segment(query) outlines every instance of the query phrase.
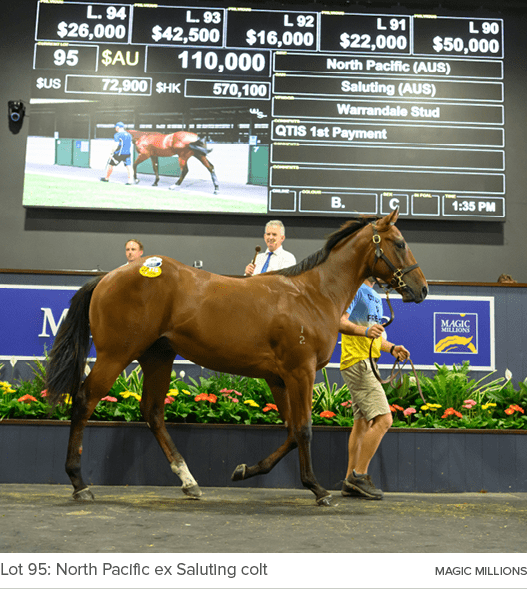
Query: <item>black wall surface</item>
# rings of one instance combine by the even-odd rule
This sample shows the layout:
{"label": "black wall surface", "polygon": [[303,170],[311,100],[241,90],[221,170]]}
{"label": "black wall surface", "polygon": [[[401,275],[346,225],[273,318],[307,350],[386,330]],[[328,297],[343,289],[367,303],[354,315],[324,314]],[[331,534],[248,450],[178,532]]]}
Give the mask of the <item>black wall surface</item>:
{"label": "black wall surface", "polygon": [[[35,0],[20,0],[2,5],[0,64],[0,101],[4,115],[0,128],[1,154],[0,194],[1,198],[0,267],[15,269],[111,269],[124,263],[124,244],[129,237],[137,237],[145,243],[145,254],[165,254],[188,264],[201,259],[206,270],[228,274],[239,274],[253,257],[255,244],[263,245],[262,237],[266,216],[249,216],[88,211],[48,209],[23,209],[22,204],[23,180],[28,125],[26,121],[19,134],[10,134],[7,118],[7,101],[21,99],[29,105],[32,87],[32,63],[36,4]],[[526,70],[527,52],[525,33],[527,13],[517,1],[512,10],[491,14],[505,18],[506,143],[507,217],[505,222],[400,221],[399,225],[428,279],[494,282],[501,272],[507,272],[523,283],[527,280],[524,259],[525,224],[527,213],[524,191],[526,140],[525,96],[527,92]],[[299,260],[320,248],[326,235],[340,225],[342,219],[293,217],[285,220],[287,231],[286,249],[292,251]],[[455,3],[460,8],[447,14],[463,16],[489,14],[483,10],[476,13],[471,2]],[[388,3],[368,2],[371,12],[389,10]],[[410,2],[407,7],[414,9],[431,7],[430,3]],[[507,3],[492,3],[502,9]],[[348,3],[345,9],[349,11],[354,7]],[[163,4],[179,5],[172,0]]]}

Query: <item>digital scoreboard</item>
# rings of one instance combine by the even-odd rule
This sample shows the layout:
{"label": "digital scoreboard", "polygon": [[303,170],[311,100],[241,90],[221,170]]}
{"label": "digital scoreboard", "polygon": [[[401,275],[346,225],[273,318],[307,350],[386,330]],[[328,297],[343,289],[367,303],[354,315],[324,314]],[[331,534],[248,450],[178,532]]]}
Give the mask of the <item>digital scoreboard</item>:
{"label": "digital scoreboard", "polygon": [[[28,154],[37,154],[37,143],[55,151],[53,166],[30,156],[26,165],[25,205],[249,213],[322,216],[388,213],[398,206],[401,218],[467,220],[505,220],[504,24],[501,18],[457,17],[428,14],[349,13],[335,10],[303,10],[298,5],[269,11],[264,7],[228,7],[212,2],[206,6],[165,6],[153,4],[106,4],[40,0],[37,7],[32,108],[36,120],[29,133]],[[95,184],[104,169],[116,121],[124,121],[126,128],[168,135],[186,129],[206,141],[221,189],[214,196],[207,170],[196,161],[182,185],[169,192],[180,171],[164,174],[157,188],[149,186],[153,167],[138,169],[138,184],[125,195],[116,180],[107,187]],[[85,168],[57,164],[57,144],[69,137],[90,153]],[[75,201],[67,188],[74,178],[94,198]],[[37,176],[56,177],[45,196],[34,189]],[[54,116],[53,130],[44,114]]]}

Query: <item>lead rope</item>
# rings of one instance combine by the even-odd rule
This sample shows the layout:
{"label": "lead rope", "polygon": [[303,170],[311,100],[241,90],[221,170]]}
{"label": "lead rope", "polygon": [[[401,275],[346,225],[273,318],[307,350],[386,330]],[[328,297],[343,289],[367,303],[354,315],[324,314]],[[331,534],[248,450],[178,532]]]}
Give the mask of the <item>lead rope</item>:
{"label": "lead rope", "polygon": [[[375,339],[371,339],[369,354],[370,365],[377,380],[382,384],[390,383],[391,386],[395,388],[400,388],[401,382],[396,385],[394,382],[397,377],[401,374],[403,369],[407,362],[409,362],[416,381],[416,385],[421,398],[426,405],[426,401],[423,395],[418,376],[413,363],[410,357],[401,363],[397,357],[396,357],[389,377],[385,380],[382,379],[377,369],[377,366],[372,356],[373,344]],[[394,318],[394,312],[389,297],[389,289],[385,288],[377,281],[376,282],[385,292],[387,301],[390,311],[390,319],[381,325],[385,328],[393,322]]]}

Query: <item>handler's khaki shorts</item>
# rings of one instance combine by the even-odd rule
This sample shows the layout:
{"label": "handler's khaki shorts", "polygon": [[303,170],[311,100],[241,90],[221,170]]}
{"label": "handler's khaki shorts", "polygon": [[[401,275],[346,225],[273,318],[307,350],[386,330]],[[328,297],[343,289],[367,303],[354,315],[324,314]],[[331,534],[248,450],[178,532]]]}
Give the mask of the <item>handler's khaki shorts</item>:
{"label": "handler's khaki shorts", "polygon": [[387,399],[384,390],[382,386],[375,376],[371,368],[369,360],[363,360],[341,371],[344,379],[350,391],[353,413],[355,419],[364,418],[367,422],[378,416],[391,413]]}

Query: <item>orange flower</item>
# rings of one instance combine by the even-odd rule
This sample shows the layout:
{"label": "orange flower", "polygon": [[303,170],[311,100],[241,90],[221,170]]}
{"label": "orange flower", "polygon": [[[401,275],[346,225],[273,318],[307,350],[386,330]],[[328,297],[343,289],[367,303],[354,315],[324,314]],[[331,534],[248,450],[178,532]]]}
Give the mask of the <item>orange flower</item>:
{"label": "orange flower", "polygon": [[213,394],[204,393],[200,393],[195,397],[195,401],[207,401],[213,403],[217,402],[217,396]]}
{"label": "orange flower", "polygon": [[26,394],[18,399],[19,402],[24,402],[29,404],[29,403],[33,401],[37,401],[38,400],[34,397],[28,394]]}
{"label": "orange flower", "polygon": [[515,411],[520,412],[523,414],[524,414],[524,409],[518,405],[514,404],[511,404],[510,407],[512,409]]}
{"label": "orange flower", "polygon": [[403,411],[404,410],[401,406],[394,404],[389,406],[391,407],[390,408],[391,412]]}
{"label": "orange flower", "polygon": [[279,411],[276,405],[271,403],[267,403],[265,407],[261,410],[263,410],[263,412],[267,412],[271,410]]}
{"label": "orange flower", "polygon": [[446,409],[443,415],[442,414],[442,418],[448,418],[448,416],[454,415],[460,418],[462,418],[463,415],[458,411],[451,407],[447,409]]}
{"label": "orange flower", "polygon": [[320,417],[325,418],[331,418],[337,415],[336,414],[335,412],[329,411],[325,410],[327,411],[323,411],[320,413]]}
{"label": "orange flower", "polygon": [[512,415],[515,411],[515,410],[509,407],[510,408],[505,409],[504,413],[505,412],[508,415]]}

